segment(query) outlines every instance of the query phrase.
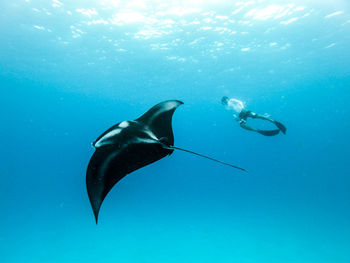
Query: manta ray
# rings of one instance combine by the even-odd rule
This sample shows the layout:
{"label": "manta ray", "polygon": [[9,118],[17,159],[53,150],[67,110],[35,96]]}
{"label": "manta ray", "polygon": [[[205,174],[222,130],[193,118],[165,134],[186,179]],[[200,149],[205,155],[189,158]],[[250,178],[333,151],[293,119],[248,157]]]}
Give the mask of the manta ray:
{"label": "manta ray", "polygon": [[174,137],[172,127],[172,117],[174,112],[183,102],[176,100],[169,100],[160,103],[154,106],[136,120],[124,121],[118,123],[107,130],[92,143],[95,151],[91,158],[87,168],[86,179],[87,191],[97,225],[98,219],[98,215],[103,201],[115,184],[128,174],[172,154],[175,149],[184,151],[193,154],[245,171],[245,169],[223,162],[207,156],[174,146]]}

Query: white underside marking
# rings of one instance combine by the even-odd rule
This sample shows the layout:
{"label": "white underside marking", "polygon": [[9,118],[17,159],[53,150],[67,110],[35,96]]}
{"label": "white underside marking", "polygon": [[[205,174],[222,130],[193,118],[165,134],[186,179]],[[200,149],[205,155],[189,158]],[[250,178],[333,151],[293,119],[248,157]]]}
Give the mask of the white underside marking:
{"label": "white underside marking", "polygon": [[95,147],[99,147],[103,145],[104,145],[104,141],[106,141],[110,138],[118,134],[123,130],[118,128],[116,129],[111,131],[105,135],[98,141],[95,143]]}
{"label": "white underside marking", "polygon": [[152,131],[146,130],[145,129],[145,133],[151,137],[153,139],[158,141],[159,139],[153,134],[155,133],[150,132]]}
{"label": "white underside marking", "polygon": [[118,126],[122,128],[125,128],[129,126],[129,125],[128,121],[125,121],[121,122]]}

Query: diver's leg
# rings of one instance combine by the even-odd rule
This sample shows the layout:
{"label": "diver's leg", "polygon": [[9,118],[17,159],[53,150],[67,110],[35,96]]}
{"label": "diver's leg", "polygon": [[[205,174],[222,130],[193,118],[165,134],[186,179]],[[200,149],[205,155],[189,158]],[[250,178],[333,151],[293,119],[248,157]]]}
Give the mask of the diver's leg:
{"label": "diver's leg", "polygon": [[245,129],[251,131],[257,132],[258,130],[251,127],[246,124],[246,121],[242,121],[241,119],[240,124],[240,126]]}
{"label": "diver's leg", "polygon": [[249,117],[257,119],[260,119],[269,121],[273,123],[275,122],[274,120],[266,116],[254,113],[255,112],[251,112],[250,116]]}
{"label": "diver's leg", "polygon": [[280,129],[272,130],[266,130],[268,131],[263,130],[255,129],[249,126],[244,122],[242,122],[241,121],[240,126],[243,128],[247,130],[248,130],[252,131],[257,132],[265,136],[272,136],[277,135],[280,131]]}
{"label": "diver's leg", "polygon": [[271,122],[276,125],[279,130],[282,131],[283,134],[286,134],[286,127],[281,123],[270,118],[263,115],[260,115],[252,112],[250,117],[258,119],[266,120],[270,122]]}
{"label": "diver's leg", "polygon": [[277,135],[280,131],[280,129],[275,129],[277,130],[257,130],[257,132],[265,136],[273,136]]}

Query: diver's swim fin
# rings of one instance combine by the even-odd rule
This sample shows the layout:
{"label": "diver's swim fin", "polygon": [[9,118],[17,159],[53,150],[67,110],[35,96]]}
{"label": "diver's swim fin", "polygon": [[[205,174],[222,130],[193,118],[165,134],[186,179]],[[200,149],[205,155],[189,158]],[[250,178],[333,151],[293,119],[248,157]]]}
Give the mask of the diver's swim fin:
{"label": "diver's swim fin", "polygon": [[257,130],[257,132],[265,136],[273,136],[277,135],[280,131],[280,129],[275,129],[277,130],[265,130],[267,131],[263,130]]}
{"label": "diver's swim fin", "polygon": [[283,134],[286,134],[286,127],[281,123],[277,121],[274,121],[274,124],[281,130]]}

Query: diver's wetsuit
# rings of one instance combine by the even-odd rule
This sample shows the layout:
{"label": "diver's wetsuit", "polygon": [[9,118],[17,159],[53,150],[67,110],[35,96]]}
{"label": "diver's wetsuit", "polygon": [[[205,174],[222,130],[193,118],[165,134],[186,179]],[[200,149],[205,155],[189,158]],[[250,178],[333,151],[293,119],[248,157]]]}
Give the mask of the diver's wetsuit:
{"label": "diver's wetsuit", "polygon": [[[272,136],[277,135],[281,130],[284,134],[286,133],[286,129],[284,125],[280,123],[265,116],[257,114],[253,112],[248,110],[242,109],[242,110],[239,114],[238,119],[241,127],[248,130],[253,131],[255,131],[265,136]],[[275,124],[278,128],[279,129],[271,130],[263,130],[255,129],[251,127],[246,124],[247,120],[250,117],[254,119],[261,119],[269,121]]]}

